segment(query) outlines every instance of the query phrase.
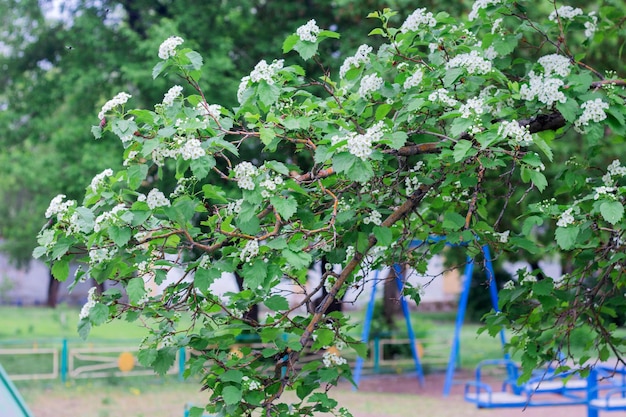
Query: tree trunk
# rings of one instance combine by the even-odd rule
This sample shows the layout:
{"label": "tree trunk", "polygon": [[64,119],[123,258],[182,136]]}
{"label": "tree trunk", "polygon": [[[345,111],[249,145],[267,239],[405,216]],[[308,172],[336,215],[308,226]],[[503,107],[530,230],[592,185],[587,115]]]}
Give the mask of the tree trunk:
{"label": "tree trunk", "polygon": [[[391,331],[395,331],[395,317],[401,315],[400,294],[396,280],[397,277],[395,268],[391,268],[387,276],[384,281],[383,294],[383,315],[385,322]],[[407,265],[405,264],[401,268],[402,274],[402,279],[406,281],[407,269]]]}
{"label": "tree trunk", "polygon": [[[256,303],[255,305],[251,306],[249,310],[244,313],[243,316],[244,320],[248,320],[253,321],[257,323],[259,322],[259,308]],[[239,289],[239,291],[243,291],[243,277],[239,273],[235,272],[236,281]]]}
{"label": "tree trunk", "polygon": [[[340,299],[335,298],[332,302],[329,307],[326,311],[326,314],[337,311],[340,312],[342,311],[343,303],[343,297]],[[321,295],[313,301],[313,310],[315,311],[322,302],[326,297],[328,295],[328,291],[326,290],[326,286],[322,286]],[[323,276],[326,270],[326,266],[328,262],[324,256],[321,261],[321,275]]]}
{"label": "tree trunk", "polygon": [[60,287],[60,282],[53,277],[51,270],[49,270],[49,282],[48,287],[47,300],[46,304],[48,307],[55,308],[58,302],[58,295]]}

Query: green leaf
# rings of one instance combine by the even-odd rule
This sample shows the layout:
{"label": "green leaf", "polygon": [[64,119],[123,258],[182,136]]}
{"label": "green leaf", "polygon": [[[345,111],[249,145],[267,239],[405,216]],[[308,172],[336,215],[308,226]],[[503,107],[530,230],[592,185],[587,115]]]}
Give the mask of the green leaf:
{"label": "green leaf", "polygon": [[210,171],[216,164],[215,158],[210,155],[206,155],[199,158],[191,160],[190,165],[192,171],[194,176],[199,180],[203,179],[207,176]]}
{"label": "green leaf", "polygon": [[377,244],[380,246],[390,246],[393,241],[393,235],[391,229],[387,227],[375,226],[373,229],[373,233],[377,240]]}
{"label": "green leaf", "polygon": [[544,174],[538,171],[533,169],[529,169],[528,172],[529,170],[530,179],[540,192],[544,191],[548,184],[547,180]]}
{"label": "green leaf", "polygon": [[518,40],[516,36],[504,36],[506,37],[496,36],[493,42],[493,46],[496,52],[500,55],[504,56],[509,54],[513,52],[518,44]]}
{"label": "green leaf", "polygon": [[276,136],[276,132],[273,129],[262,126],[259,130],[261,142],[265,145],[268,146],[273,141]]}
{"label": "green leaf", "polygon": [[63,282],[68,278],[69,274],[69,258],[65,257],[58,260],[53,263],[51,271],[54,278],[59,281]]}
{"label": "green leaf", "polygon": [[465,226],[465,218],[461,215],[455,212],[448,211],[444,214],[443,227],[446,229],[452,230],[454,231],[459,230]]}
{"label": "green leaf", "polygon": [[188,410],[189,412],[189,417],[203,417],[204,413],[204,409],[199,407],[193,406]]}
{"label": "green leaf", "polygon": [[295,198],[291,195],[286,198],[279,196],[274,196],[270,198],[270,202],[274,207],[280,216],[285,220],[289,220],[296,212],[298,208],[298,204]]}
{"label": "green leaf", "polygon": [[299,40],[295,45],[294,48],[304,61],[308,60],[317,54],[318,46],[317,42],[311,42]]}
{"label": "green leaf", "polygon": [[280,91],[279,87],[274,84],[268,84],[265,80],[261,80],[258,85],[257,90],[258,96],[261,103],[268,107],[275,103],[278,99],[280,95]]}
{"label": "green leaf", "polygon": [[390,147],[393,149],[398,149],[405,145],[409,136],[405,133],[407,132],[400,131],[396,131],[389,135],[386,135],[385,138],[386,139],[390,141]]}
{"label": "green leaf", "polygon": [[153,67],[152,74],[153,79],[155,79],[162,73],[165,68],[167,64],[167,62],[165,61],[160,61]]}
{"label": "green leaf", "polygon": [[131,278],[128,282],[126,289],[129,300],[131,303],[136,305],[143,298],[146,293],[144,286],[144,282],[142,278],[137,277]]}
{"label": "green leaf", "polygon": [[295,252],[290,249],[286,248],[287,249],[283,249],[282,254],[285,258],[287,262],[295,268],[300,269],[308,267],[312,261],[312,257],[309,253],[303,252]]}
{"label": "green leaf", "polygon": [[576,239],[580,231],[579,226],[569,226],[567,227],[561,227],[557,228],[555,232],[555,236],[557,243],[561,249],[566,250],[572,249],[576,243]]}
{"label": "green leaf", "polygon": [[347,172],[352,166],[355,162],[357,158],[353,155],[347,152],[336,153],[332,158],[334,171],[338,173]]}
{"label": "green leaf", "polygon": [[162,376],[166,374],[174,364],[176,357],[177,349],[174,347],[167,347],[167,348],[158,349],[156,357],[154,361],[151,366],[158,374]]}
{"label": "green leaf", "polygon": [[225,192],[222,188],[215,186],[211,184],[205,184],[202,188],[203,193],[205,198],[213,201],[217,203],[228,203]]}
{"label": "green leaf", "polygon": [[464,140],[459,140],[455,146],[454,148],[453,155],[455,162],[459,162],[465,159],[465,158],[469,151],[472,147],[472,143],[470,141]]}
{"label": "green leaf", "polygon": [[283,297],[279,295],[273,295],[264,301],[265,306],[273,311],[283,311],[289,309],[289,304],[287,300]]}
{"label": "green leaf", "polygon": [[444,87],[448,88],[449,87],[464,73],[464,69],[462,68],[453,68],[447,70],[443,80],[444,84]]}
{"label": "green leaf", "polygon": [[88,319],[84,318],[86,319],[82,319],[79,321],[77,330],[80,337],[84,340],[86,340],[90,332],[92,326]]}
{"label": "green leaf", "polygon": [[283,54],[285,54],[291,51],[299,40],[300,39],[298,35],[294,34],[288,36],[283,43],[282,50],[283,50]]}
{"label": "green leaf", "polygon": [[[473,120],[459,117],[455,118],[450,127],[450,134],[454,137],[459,137],[471,127],[474,122]],[[469,142],[466,140],[461,140],[464,142]]]}
{"label": "green leaf", "polygon": [[240,371],[235,369],[232,369],[228,370],[219,377],[221,381],[226,382],[233,382],[239,384],[241,383],[243,376],[243,372]]}
{"label": "green leaf", "polygon": [[555,105],[557,109],[568,122],[573,123],[576,119],[579,111],[579,107],[577,102],[571,98],[567,98],[567,100],[564,104],[560,102]]}
{"label": "green leaf", "polygon": [[95,325],[100,325],[104,323],[108,320],[109,316],[109,310],[107,306],[101,303],[96,303],[89,311],[89,318],[91,322]]}
{"label": "green leaf", "polygon": [[140,364],[145,367],[149,367],[153,364],[157,357],[157,350],[154,348],[146,348],[148,349],[144,349],[140,350],[137,356],[137,359]]}
{"label": "green leaf", "polygon": [[117,246],[122,247],[128,243],[131,237],[131,231],[129,227],[110,226],[108,229],[109,236]]}
{"label": "green leaf", "polygon": [[207,293],[209,288],[217,278],[221,277],[221,272],[215,269],[197,268],[194,277],[194,287],[203,293]]}
{"label": "green leaf", "polygon": [[193,69],[198,70],[202,68],[203,63],[203,59],[201,55],[197,52],[195,51],[191,51],[186,53],[186,57],[190,60]]}
{"label": "green leaf", "polygon": [[222,392],[222,396],[225,404],[229,405],[233,405],[237,404],[241,401],[242,397],[242,393],[240,389],[234,386],[230,385],[223,388]]}
{"label": "green leaf", "polygon": [[145,179],[147,175],[148,171],[148,167],[145,163],[140,165],[131,165],[127,170],[127,176],[128,186],[131,190],[135,190],[140,187],[142,183]]}
{"label": "green leaf", "polygon": [[622,219],[624,214],[624,208],[620,201],[604,201],[600,206],[600,211],[603,218],[608,222],[614,225]]}
{"label": "green leaf", "polygon": [[364,183],[370,180],[374,175],[371,163],[368,160],[364,161],[359,158],[355,158],[354,162],[346,172],[346,175],[352,180],[360,183]]}
{"label": "green leaf", "polygon": [[[553,154],[552,149],[549,144],[544,138],[546,136],[539,134],[534,136],[533,142],[542,152],[548,159],[551,163],[553,160]],[[553,135],[554,135],[554,131],[549,131]]]}
{"label": "green leaf", "polygon": [[244,288],[251,289],[256,289],[260,286],[263,286],[267,277],[268,273],[268,264],[261,259],[255,259],[250,263],[245,263],[242,268],[242,273]]}

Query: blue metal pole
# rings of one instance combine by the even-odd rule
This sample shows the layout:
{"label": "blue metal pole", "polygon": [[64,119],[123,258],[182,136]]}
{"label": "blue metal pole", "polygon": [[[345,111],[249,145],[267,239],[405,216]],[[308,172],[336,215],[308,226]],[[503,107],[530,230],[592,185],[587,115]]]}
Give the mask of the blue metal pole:
{"label": "blue metal pole", "polygon": [[65,384],[67,380],[68,364],[68,344],[67,339],[63,339],[62,342],[61,363],[60,365],[61,381],[64,385]]}
{"label": "blue metal pole", "polygon": [[186,359],[186,351],[184,347],[180,347],[182,348],[179,348],[178,373],[178,378],[181,382],[182,381],[184,380],[184,374]]}
{"label": "blue metal pole", "polygon": [[598,381],[597,372],[595,368],[592,368],[587,378],[587,402],[588,412],[587,417],[598,417],[599,411],[589,406],[590,402],[598,397],[597,385]]}
{"label": "blue metal pole", "polygon": [[[489,245],[484,245],[482,248],[485,259],[487,270],[487,275],[492,304],[494,311],[499,312],[498,299],[498,291],[497,284],[493,267],[491,260]],[[504,328],[500,332],[500,338],[503,350],[506,344],[506,340]],[[509,360],[509,355],[505,353],[505,358]]]}
{"label": "blue metal pole", "polygon": [[[369,334],[371,326],[372,317],[373,317],[375,301],[377,285],[378,281],[379,271],[377,270],[374,277],[370,299],[366,313],[365,320],[363,326],[361,341],[366,344],[369,342]],[[354,373],[353,379],[355,383],[354,389],[358,388],[358,385],[360,380],[364,359],[363,357],[357,356]],[[375,357],[375,361],[378,359]]]}
{"label": "blue metal pole", "polygon": [[456,364],[456,359],[460,346],[460,333],[463,323],[468,301],[472,277],[474,262],[472,258],[468,256],[464,274],[464,279],[463,286],[458,308],[456,320],[455,329],[446,375],[444,386],[444,396],[448,396],[450,392]]}
{"label": "blue metal pole", "polygon": [[405,319],[413,358],[418,379],[420,386],[424,386],[425,382],[422,368],[415,343],[415,337],[410,318],[410,314],[407,302],[403,294],[403,289],[404,283],[402,279],[402,267],[398,264],[394,264],[394,270],[396,274],[396,282],[400,295],[400,299],[401,305]]}

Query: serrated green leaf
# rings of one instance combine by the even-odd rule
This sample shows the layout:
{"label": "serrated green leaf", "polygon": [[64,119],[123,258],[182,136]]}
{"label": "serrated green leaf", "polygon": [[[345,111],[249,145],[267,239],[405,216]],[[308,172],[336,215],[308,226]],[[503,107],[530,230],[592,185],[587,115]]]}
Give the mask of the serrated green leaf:
{"label": "serrated green leaf", "polygon": [[298,208],[298,204],[295,198],[291,195],[285,198],[281,196],[274,196],[270,198],[270,202],[276,210],[281,217],[285,220],[289,220],[296,212]]}
{"label": "serrated green leaf", "polygon": [[101,303],[96,303],[89,311],[89,318],[91,322],[95,325],[100,325],[104,323],[108,320],[109,316],[109,310],[107,306]]}
{"label": "serrated green leaf", "polygon": [[390,246],[393,240],[393,235],[391,229],[387,227],[375,226],[373,229],[373,233],[377,240],[377,244],[380,246]]}
{"label": "serrated green leaf", "polygon": [[580,231],[579,226],[569,226],[567,227],[561,227],[557,228],[555,232],[555,236],[557,243],[561,249],[566,250],[572,249],[576,243],[576,239]]}
{"label": "serrated green leaf", "polygon": [[459,230],[465,226],[465,218],[461,215],[455,212],[448,211],[444,214],[443,227],[446,229],[452,230],[454,231]]}
{"label": "serrated green leaf", "polygon": [[90,332],[91,328],[91,324],[87,318],[83,319],[81,319],[78,323],[77,331],[80,337],[84,340],[86,340]]}
{"label": "serrated green leaf", "polygon": [[260,286],[262,287],[264,284],[268,274],[268,264],[261,259],[256,259],[249,263],[245,263],[242,268],[242,273],[244,288],[249,289],[256,289]]}
{"label": "serrated green leaf", "polygon": [[310,42],[306,41],[298,40],[294,46],[294,51],[295,49],[304,61],[308,60],[317,54],[318,46],[317,42]]}
{"label": "serrated green leaf", "polygon": [[192,159],[190,163],[190,167],[194,176],[199,180],[201,180],[205,178],[213,167],[215,167],[216,163],[215,158],[210,155],[206,155],[196,159]]}
{"label": "serrated green leaf", "polygon": [[622,219],[624,214],[624,208],[621,202],[617,201],[604,201],[600,206],[600,211],[603,218],[608,222],[614,225]]}
{"label": "serrated green leaf", "polygon": [[448,88],[449,87],[464,73],[464,69],[462,68],[453,68],[447,70],[443,80],[444,84],[444,87]]}
{"label": "serrated green leaf", "polygon": [[107,230],[110,237],[117,246],[122,247],[128,243],[131,237],[131,231],[129,227],[110,226]]}
{"label": "serrated green leaf", "polygon": [[282,48],[283,54],[285,54],[291,51],[299,40],[300,39],[298,35],[294,34],[293,34],[289,36],[288,36],[283,43]]}
{"label": "serrated green leaf", "polygon": [[263,302],[267,308],[273,311],[283,311],[289,309],[289,304],[287,300],[283,297],[279,295],[273,295],[267,299]]}
{"label": "serrated green leaf", "polygon": [[571,98],[567,98],[567,101],[564,103],[558,102],[556,105],[557,110],[562,114],[566,121],[573,123],[576,119],[579,111],[579,107],[577,102]]}
{"label": "serrated green leaf", "polygon": [[227,195],[224,190],[211,184],[205,184],[202,188],[203,193],[205,198],[213,201],[217,203],[229,203],[225,196]]}
{"label": "serrated green leaf", "polygon": [[157,357],[157,350],[154,348],[146,348],[148,349],[143,349],[138,352],[137,359],[140,364],[145,367],[149,367],[153,364]]}
{"label": "serrated green leaf", "polygon": [[262,126],[259,130],[261,142],[265,145],[268,146],[273,141],[276,136],[276,132],[273,129]]}
{"label": "serrated green leaf", "polygon": [[69,274],[69,258],[61,258],[53,263],[51,271],[54,278],[59,281],[63,282],[68,278]]}
{"label": "serrated green leaf", "polygon": [[311,264],[312,260],[312,256],[308,253],[304,252],[295,252],[288,248],[282,250],[282,254],[285,258],[288,263],[297,269],[301,269],[307,267]]}
{"label": "serrated green leaf", "polygon": [[240,389],[234,386],[230,385],[223,388],[222,392],[222,396],[225,404],[229,405],[233,405],[237,404],[241,401],[242,397],[242,393]]}
{"label": "serrated green leaf", "polygon": [[166,66],[167,62],[165,61],[160,61],[153,67],[152,74],[153,79],[155,79],[162,73]]}
{"label": "serrated green leaf", "polygon": [[273,104],[277,101],[280,95],[280,91],[279,87],[274,84],[268,84],[265,80],[261,80],[258,85],[257,90],[258,97],[262,104],[268,107]]}
{"label": "serrated green leaf", "polygon": [[126,287],[127,294],[130,302],[135,305],[145,296],[146,292],[143,279],[138,277],[130,279]]}
{"label": "serrated green leaf", "polygon": [[193,69],[198,70],[202,68],[203,63],[203,59],[201,55],[198,52],[194,51],[190,51],[185,54],[186,56],[190,61],[193,68]]}
{"label": "serrated green leaf", "polygon": [[233,382],[239,384],[240,384],[244,375],[241,371],[235,369],[231,369],[220,375],[220,380],[224,382]]}
{"label": "serrated green leaf", "polygon": [[156,357],[154,361],[151,366],[155,371],[158,374],[162,376],[166,374],[174,364],[176,358],[177,350],[175,347],[167,347],[158,350]]}
{"label": "serrated green leaf", "polygon": [[470,141],[464,140],[459,140],[455,146],[453,151],[453,155],[455,162],[459,162],[465,159],[465,158],[469,151],[472,147],[472,143]]}

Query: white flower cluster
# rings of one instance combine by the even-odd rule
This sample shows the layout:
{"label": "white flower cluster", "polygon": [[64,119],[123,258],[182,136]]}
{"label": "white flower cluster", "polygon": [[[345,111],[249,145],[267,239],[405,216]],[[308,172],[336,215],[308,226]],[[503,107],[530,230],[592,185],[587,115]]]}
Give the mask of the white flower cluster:
{"label": "white flower cluster", "polygon": [[594,200],[598,200],[601,196],[609,194],[613,197],[615,196],[611,194],[615,191],[615,187],[605,186],[602,186],[598,187],[593,188],[595,192],[594,196]]}
{"label": "white flower cluster", "polygon": [[163,60],[167,59],[176,55],[176,48],[185,41],[180,37],[172,36],[163,41],[159,48],[158,57]]}
{"label": "white flower cluster", "polygon": [[573,215],[573,208],[569,208],[563,212],[559,218],[556,224],[559,227],[566,227],[569,225],[574,223],[575,219]]}
{"label": "white flower cluster", "polygon": [[197,110],[201,116],[209,116],[216,120],[220,119],[222,106],[218,104],[209,105],[204,102],[202,102],[197,105]]}
{"label": "white flower cluster", "polygon": [[259,254],[259,245],[258,240],[254,239],[248,241],[242,250],[240,254],[240,258],[242,262],[251,262],[251,260]]}
{"label": "white flower cluster", "polygon": [[583,15],[583,11],[579,8],[574,8],[570,6],[563,6],[551,12],[548,18],[551,21],[556,21],[557,17],[561,19],[566,19],[570,20],[574,18],[579,15]]}
{"label": "white flower cluster", "polygon": [[145,200],[149,208],[153,210],[158,207],[164,207],[172,205],[170,201],[162,192],[155,188],[152,188],[148,194]]}
{"label": "white flower cluster", "polygon": [[589,17],[591,20],[584,23],[585,31],[584,33],[587,38],[592,38],[594,35],[597,29],[597,21],[598,19],[596,15],[595,11],[589,13]]}
{"label": "white flower cluster", "polygon": [[419,86],[422,81],[423,77],[423,73],[420,69],[416,69],[416,71],[404,81],[403,87],[405,90],[409,89],[413,87]]}
{"label": "white flower cluster", "polygon": [[112,169],[109,168],[105,169],[105,170],[93,177],[89,187],[93,192],[97,192],[99,188],[103,185],[105,178],[110,177],[114,174],[113,173]]}
{"label": "white flower cluster", "polygon": [[252,391],[255,390],[259,390],[263,388],[263,385],[257,381],[249,378],[248,376],[243,376],[242,379],[242,387],[246,390]]}
{"label": "white flower cluster", "polygon": [[533,283],[537,282],[537,277],[526,269],[522,271],[518,271],[518,275],[521,272],[521,276],[520,283],[525,283],[525,282],[529,283]]}
{"label": "white flower cluster", "polygon": [[243,100],[243,95],[248,86],[249,82],[257,83],[264,79],[269,85],[274,83],[273,77],[284,67],[284,60],[275,60],[272,64],[268,65],[265,60],[261,60],[255,67],[249,76],[243,77],[239,85],[237,95],[239,103],[242,104]]}
{"label": "white flower cluster", "polygon": [[297,36],[303,41],[307,41],[313,43],[317,41],[317,36],[320,32],[320,28],[317,25],[315,20],[311,18],[306,24],[299,27],[296,31]]}
{"label": "white flower cluster", "polygon": [[76,201],[73,200],[63,201],[67,196],[63,194],[59,194],[52,199],[45,213],[45,218],[50,218],[56,214],[59,218],[64,216],[70,207],[76,205]]}
{"label": "white flower cluster", "polygon": [[493,24],[491,29],[491,33],[494,34],[501,31],[501,25],[503,21],[503,18],[498,18],[493,21]]}
{"label": "white flower cluster", "polygon": [[558,89],[564,85],[561,79],[546,77],[545,78],[541,75],[537,75],[532,70],[529,74],[529,83],[521,86],[520,91],[520,97],[525,100],[532,101],[536,99],[550,107],[556,102],[565,103],[567,99],[563,93]]}
{"label": "white flower cluster", "polygon": [[472,9],[468,16],[469,21],[472,21],[476,19],[480,10],[486,8],[490,5],[493,5],[501,3],[501,0],[476,0],[472,6]]}
{"label": "white flower cluster", "polygon": [[206,155],[206,151],[202,147],[201,141],[195,138],[190,138],[184,142],[183,146],[179,150],[180,154],[184,160],[194,160],[202,157]]}
{"label": "white flower cluster", "polygon": [[168,91],[164,96],[162,103],[165,106],[171,106],[174,102],[182,93],[183,87],[179,85],[174,85],[176,86],[171,87]]}
{"label": "white flower cluster", "polygon": [[580,118],[575,121],[575,126],[577,130],[581,131],[581,126],[587,126],[590,120],[597,123],[607,118],[606,114],[604,110],[609,109],[609,104],[604,102],[599,98],[596,99],[587,101],[580,105],[582,109],[584,109],[583,113]]}
{"label": "white flower cluster", "polygon": [[268,198],[272,196],[271,191],[275,191],[278,185],[282,185],[284,181],[281,176],[277,176],[273,177],[269,177],[260,183],[260,185],[263,189],[261,192],[261,196],[264,198]]}
{"label": "white flower cluster", "polygon": [[117,106],[121,106],[127,103],[128,99],[132,97],[132,96],[124,92],[120,92],[114,97],[103,105],[101,110],[98,115],[98,119],[103,119],[106,113],[110,111]]}
{"label": "white flower cluster", "polygon": [[613,176],[625,176],[626,174],[626,167],[622,166],[619,160],[614,160],[607,168],[607,173],[608,173]]}
{"label": "white flower cluster", "polygon": [[369,216],[364,219],[362,223],[369,224],[371,223],[378,226],[382,223],[382,216],[380,212],[376,210],[372,210]]}
{"label": "white flower cluster", "polygon": [[500,243],[507,243],[509,239],[510,234],[510,230],[508,230],[506,231],[501,233],[495,232],[494,233],[498,238]]}
{"label": "white flower cluster", "polygon": [[459,110],[461,113],[461,117],[467,119],[475,117],[483,114],[485,105],[484,104],[484,100],[481,98],[471,98],[464,104],[460,106]]}
{"label": "white flower cluster", "polygon": [[410,31],[415,32],[419,30],[421,25],[424,25],[432,28],[437,24],[436,20],[433,16],[432,12],[425,13],[426,8],[421,8],[417,9],[410,15],[409,15],[400,28],[401,33],[406,33]]}
{"label": "white flower cluster", "polygon": [[347,58],[345,60],[340,68],[340,78],[345,78],[346,73],[353,67],[359,68],[361,64],[366,64],[370,62],[369,55],[373,50],[371,46],[363,44],[364,45],[359,46],[355,55]]}
{"label": "white flower cluster", "polygon": [[240,163],[234,167],[235,177],[239,187],[243,189],[251,190],[255,190],[255,184],[252,178],[258,175],[258,168],[251,163],[246,161]]}
{"label": "white flower cluster", "polygon": [[368,99],[371,94],[381,88],[384,82],[382,78],[375,74],[371,74],[363,76],[358,93],[359,96],[364,99]]}
{"label": "white flower cluster", "polygon": [[416,190],[419,188],[420,184],[418,176],[413,174],[418,173],[422,168],[424,164],[423,161],[418,161],[414,167],[408,171],[408,175],[405,179],[406,195],[409,196]]}
{"label": "white flower cluster", "polygon": [[336,352],[328,350],[323,355],[323,356],[322,360],[325,367],[339,366],[343,365],[347,363],[346,359],[338,355]]}
{"label": "white flower cluster", "polygon": [[498,129],[498,135],[499,135],[505,138],[511,138],[518,144],[522,146],[527,146],[532,144],[533,140],[532,135],[529,130],[529,125],[522,126],[515,120],[510,122],[504,120],[500,125]]}
{"label": "white flower cluster", "polygon": [[96,304],[95,295],[96,297],[96,287],[93,287],[89,289],[88,294],[87,301],[83,306],[79,314],[79,318],[80,320],[88,318],[89,314],[91,310]]}
{"label": "white flower cluster", "polygon": [[564,56],[556,54],[549,54],[551,55],[546,55],[538,59],[538,63],[544,68],[544,72],[545,76],[550,76],[553,72],[558,75],[565,77],[570,74],[570,59]]}
{"label": "white flower cluster", "polygon": [[485,59],[479,55],[478,51],[474,50],[469,53],[460,54],[451,59],[446,65],[446,69],[464,67],[469,74],[488,74],[492,69],[492,64],[490,60]]}
{"label": "white flower cluster", "polygon": [[440,101],[440,102],[449,107],[454,107],[459,102],[451,96],[448,90],[444,88],[440,88],[429,95],[428,100],[432,102]]}
{"label": "white flower cluster", "polygon": [[116,252],[112,249],[110,250],[106,248],[93,248],[89,250],[90,264],[98,264],[112,259]]}
{"label": "white flower cluster", "polygon": [[506,290],[513,290],[515,287],[515,283],[513,280],[509,280],[504,284],[503,289]]}
{"label": "white flower cluster", "polygon": [[94,229],[93,227],[94,232],[98,232],[103,230],[103,224],[110,221],[110,220],[114,220],[119,218],[120,214],[125,212],[128,210],[124,204],[119,204],[114,207],[110,211],[104,212],[97,217],[94,222]]}
{"label": "white flower cluster", "polygon": [[129,151],[129,152],[126,158],[123,162],[123,166],[129,166],[131,162],[135,161],[134,160],[137,156],[139,154],[138,151]]}
{"label": "white flower cluster", "polygon": [[353,133],[347,137],[347,147],[349,152],[357,157],[362,158],[360,159],[365,160],[372,154],[372,145],[381,140],[383,136],[383,130],[384,124],[381,120],[377,124],[371,127],[363,134],[357,134]]}
{"label": "white flower cluster", "polygon": [[241,207],[244,200],[243,199],[239,199],[232,202],[229,202],[226,208],[226,214],[229,215],[237,214],[241,211]]}

